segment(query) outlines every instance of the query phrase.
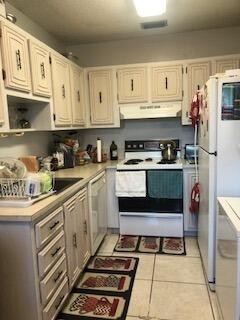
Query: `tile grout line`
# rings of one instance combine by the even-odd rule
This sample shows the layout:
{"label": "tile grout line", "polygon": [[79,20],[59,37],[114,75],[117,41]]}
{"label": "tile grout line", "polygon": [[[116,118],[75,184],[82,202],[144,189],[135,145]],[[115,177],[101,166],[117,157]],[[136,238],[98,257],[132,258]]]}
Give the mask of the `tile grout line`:
{"label": "tile grout line", "polygon": [[169,283],[173,283],[184,284],[193,285],[206,286],[206,284],[204,283],[200,283],[184,282],[175,281],[167,280],[153,280],[153,282],[158,282]]}
{"label": "tile grout line", "polygon": [[155,266],[156,260],[156,253],[154,256],[153,270],[151,282],[151,286],[149,299],[148,310],[148,317],[150,317],[150,308],[152,296],[153,286],[154,279],[153,281],[154,277],[155,268],[156,264]]}

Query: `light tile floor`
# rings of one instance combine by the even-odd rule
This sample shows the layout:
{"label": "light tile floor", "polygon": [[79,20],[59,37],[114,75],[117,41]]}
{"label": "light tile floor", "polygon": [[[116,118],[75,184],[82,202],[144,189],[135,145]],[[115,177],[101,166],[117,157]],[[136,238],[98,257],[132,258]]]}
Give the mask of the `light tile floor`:
{"label": "light tile floor", "polygon": [[203,272],[202,265],[196,239],[192,237],[185,238],[187,256],[178,256],[131,253],[124,253],[114,252],[115,245],[118,239],[118,235],[114,234],[112,235],[107,235],[98,252],[99,255],[109,255],[132,256],[139,258],[139,263],[129,306],[127,320],[221,320],[218,314],[215,294],[208,291]]}

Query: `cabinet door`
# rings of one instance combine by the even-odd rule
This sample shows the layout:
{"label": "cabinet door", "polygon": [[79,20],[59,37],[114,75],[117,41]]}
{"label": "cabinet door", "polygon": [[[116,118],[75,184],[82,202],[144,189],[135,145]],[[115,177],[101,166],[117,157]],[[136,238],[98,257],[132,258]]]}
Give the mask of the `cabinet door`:
{"label": "cabinet door", "polygon": [[71,125],[72,121],[71,106],[70,83],[69,65],[67,61],[59,56],[52,53],[52,78],[53,92],[53,96],[55,115],[55,126],[67,126]]}
{"label": "cabinet door", "polygon": [[194,95],[197,91],[201,89],[201,88],[206,82],[209,78],[211,74],[211,64],[208,60],[207,62],[202,62],[189,64],[187,68],[188,72],[188,87],[189,93],[188,98],[189,96],[189,102],[191,102]]}
{"label": "cabinet door", "polygon": [[71,288],[81,271],[81,263],[79,258],[81,250],[79,243],[79,227],[78,206],[78,202],[77,197],[73,197],[64,204],[65,224],[66,247],[68,270],[69,282]]}
{"label": "cabinet door", "polygon": [[227,70],[238,69],[239,67],[239,60],[237,59],[225,59],[223,60],[216,60],[216,73],[223,73]]}
{"label": "cabinet door", "polygon": [[113,90],[112,86],[113,78],[112,70],[98,70],[96,71],[90,71],[88,75],[89,75],[89,82],[90,104],[91,120],[91,124],[96,125],[114,124],[113,99]]}
{"label": "cabinet door", "polygon": [[142,68],[138,67],[136,68],[128,68],[120,69],[117,71],[118,85],[118,102],[121,103],[130,103],[145,102],[148,100],[147,93],[147,68],[142,67]]}
{"label": "cabinet door", "polygon": [[72,124],[77,126],[81,126],[85,125],[85,105],[84,100],[83,79],[83,73],[81,69],[76,66],[72,65],[70,67],[71,87],[72,107]]}
{"label": "cabinet door", "polygon": [[163,101],[173,101],[182,100],[182,65],[177,65],[175,66],[170,66],[164,67],[158,66],[152,67],[152,102]]}
{"label": "cabinet door", "polygon": [[184,231],[189,232],[196,232],[197,230],[197,214],[191,213],[189,209],[192,189],[196,182],[196,175],[194,170],[190,169],[185,169],[184,172]]}
{"label": "cabinet door", "polygon": [[29,57],[29,53],[28,49],[27,38],[13,27],[9,27],[3,23],[1,24],[2,32],[2,45],[3,63],[3,67],[5,71],[5,86],[12,89],[29,92],[31,89],[30,68]]}
{"label": "cabinet door", "polygon": [[82,258],[81,264],[82,268],[85,266],[90,256],[90,229],[89,231],[88,208],[87,190],[85,187],[79,194],[78,196],[79,204],[80,229],[79,229],[81,237],[80,236],[81,256],[81,260]]}
{"label": "cabinet door", "polygon": [[51,79],[50,64],[50,60],[49,51],[43,46],[38,45],[38,44],[31,40],[29,41],[30,55],[31,67],[32,77],[33,93],[37,95],[49,97],[51,96]]}

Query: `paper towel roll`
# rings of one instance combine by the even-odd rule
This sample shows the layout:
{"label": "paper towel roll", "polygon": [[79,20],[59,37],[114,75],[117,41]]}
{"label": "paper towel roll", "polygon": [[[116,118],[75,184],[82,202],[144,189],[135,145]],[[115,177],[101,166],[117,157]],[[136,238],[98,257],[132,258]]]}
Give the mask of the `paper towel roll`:
{"label": "paper towel roll", "polygon": [[99,138],[97,138],[97,162],[101,162],[102,160],[102,154],[101,150],[102,148],[101,143],[101,139]]}

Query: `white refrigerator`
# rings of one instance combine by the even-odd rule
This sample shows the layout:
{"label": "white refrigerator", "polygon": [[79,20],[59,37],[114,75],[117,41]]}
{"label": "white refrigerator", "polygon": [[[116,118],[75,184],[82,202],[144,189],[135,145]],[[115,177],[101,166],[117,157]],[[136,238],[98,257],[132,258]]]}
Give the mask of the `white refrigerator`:
{"label": "white refrigerator", "polygon": [[217,196],[240,196],[240,74],[240,70],[236,70],[230,75],[223,75],[211,77],[202,89],[203,100],[200,118],[198,141],[199,147],[199,171],[200,201],[198,223],[198,242],[205,272],[209,282],[210,288],[214,290],[215,276],[216,226]]}

